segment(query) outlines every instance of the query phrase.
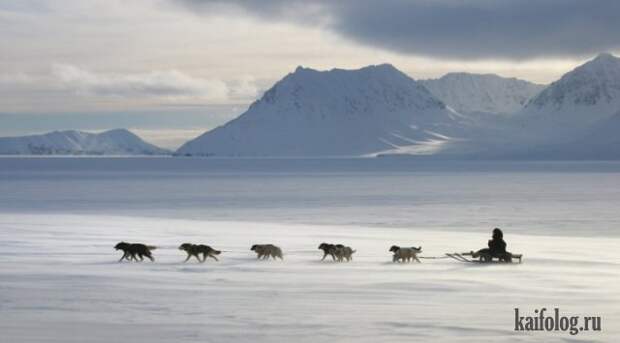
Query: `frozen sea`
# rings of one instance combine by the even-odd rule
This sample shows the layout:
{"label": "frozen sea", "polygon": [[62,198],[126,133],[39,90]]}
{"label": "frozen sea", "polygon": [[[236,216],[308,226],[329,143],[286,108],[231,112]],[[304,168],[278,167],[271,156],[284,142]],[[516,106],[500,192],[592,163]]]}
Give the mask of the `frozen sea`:
{"label": "frozen sea", "polygon": [[[0,342],[290,342],[330,341],[383,342],[410,340],[441,342],[613,342],[620,334],[620,258],[616,254],[620,241],[620,162],[429,161],[400,158],[342,159],[56,158],[24,158],[0,157]],[[510,250],[525,254],[524,264],[480,266],[443,259],[424,259],[421,264],[393,264],[388,249],[391,245],[423,245],[424,256],[439,257],[446,253],[483,248],[494,226],[503,227]],[[542,307],[559,309],[567,315],[601,316],[603,329],[599,332],[514,332],[514,307],[526,313]],[[155,263],[116,263],[120,255],[111,248],[120,239],[157,245]],[[175,248],[184,241],[209,244],[224,251],[219,262],[183,263],[184,255]],[[352,263],[319,262],[318,244],[324,241],[348,244],[358,250]],[[252,243],[276,243],[284,249],[285,261],[257,261],[248,249]]]}
{"label": "frozen sea", "polygon": [[580,236],[620,236],[620,162],[476,162],[420,161],[397,158],[355,159],[196,159],[174,158],[1,158],[0,163],[0,213],[48,213],[101,215],[105,214],[204,220],[376,226],[382,227],[444,229],[488,232],[490,227],[499,226],[510,232]]}

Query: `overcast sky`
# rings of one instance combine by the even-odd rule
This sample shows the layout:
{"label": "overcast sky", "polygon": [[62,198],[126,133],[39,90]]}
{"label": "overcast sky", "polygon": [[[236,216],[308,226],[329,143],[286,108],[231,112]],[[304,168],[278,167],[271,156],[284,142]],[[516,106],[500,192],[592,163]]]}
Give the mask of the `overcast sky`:
{"label": "overcast sky", "polygon": [[348,1],[244,0],[0,0],[0,135],[19,134],[65,128],[96,130],[126,126],[169,146],[237,115],[266,88],[299,65],[320,69],[351,68],[388,62],[416,79],[438,77],[450,71],[490,72],[546,84],[603,50],[617,54],[620,49],[620,1],[610,0],[352,0]]}

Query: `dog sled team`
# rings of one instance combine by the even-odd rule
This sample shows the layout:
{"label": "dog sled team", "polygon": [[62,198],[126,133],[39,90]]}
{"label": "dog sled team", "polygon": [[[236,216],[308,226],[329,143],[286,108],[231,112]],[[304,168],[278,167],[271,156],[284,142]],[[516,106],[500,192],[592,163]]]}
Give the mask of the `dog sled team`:
{"label": "dog sled team", "polygon": [[[492,239],[488,241],[487,248],[465,253],[449,253],[445,256],[461,262],[479,262],[483,263],[498,262],[510,263],[517,258],[521,263],[522,255],[509,253],[506,249],[507,245],[503,238],[503,232],[498,228],[494,228],[492,235]],[[116,250],[122,250],[123,254],[119,261],[143,261],[145,257],[153,261],[152,251],[157,247],[138,243],[119,242],[115,247]],[[177,248],[187,253],[185,263],[193,257],[202,263],[211,258],[218,262],[217,256],[222,252],[207,245],[201,244],[183,243]],[[334,262],[349,262],[353,260],[353,255],[357,251],[348,246],[323,242],[317,248],[323,252],[322,261],[329,255]],[[422,247],[403,247],[392,245],[389,250],[393,255],[391,260],[395,263],[408,263],[414,261],[420,263],[419,255],[422,251]],[[257,259],[266,260],[270,258],[283,260],[283,253],[281,248],[272,244],[256,244],[251,246],[250,250],[256,253]]]}

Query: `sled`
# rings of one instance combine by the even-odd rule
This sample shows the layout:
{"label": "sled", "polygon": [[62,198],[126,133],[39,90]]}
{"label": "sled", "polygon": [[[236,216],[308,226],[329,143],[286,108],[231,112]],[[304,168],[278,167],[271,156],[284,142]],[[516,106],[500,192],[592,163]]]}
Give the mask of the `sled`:
{"label": "sled", "polygon": [[522,262],[522,254],[510,254],[510,260],[506,261],[498,258],[489,254],[481,253],[471,251],[464,253],[446,253],[446,256],[460,262],[477,263],[515,263],[514,260],[518,260],[518,264]]}

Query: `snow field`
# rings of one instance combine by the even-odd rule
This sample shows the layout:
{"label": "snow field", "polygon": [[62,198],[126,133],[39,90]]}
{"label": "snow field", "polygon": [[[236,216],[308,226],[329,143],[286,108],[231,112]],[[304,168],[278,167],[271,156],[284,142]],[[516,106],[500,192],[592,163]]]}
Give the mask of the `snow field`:
{"label": "snow field", "polygon": [[[465,251],[484,246],[488,237],[478,233],[347,226],[289,225],[242,222],[218,222],[95,215],[44,215],[0,214],[0,329],[6,342],[111,342],[120,340],[138,342],[219,342],[262,341],[276,342],[329,340],[339,342],[356,341],[367,342],[412,340],[443,342],[488,342],[509,341],[524,342],[609,341],[620,333],[616,323],[620,316],[617,304],[620,297],[618,286],[620,260],[616,255],[619,239],[534,236],[504,233],[511,251],[525,254],[521,265],[472,265],[445,259],[425,260],[420,264],[393,264],[388,250],[390,245],[423,245],[423,256],[439,256],[446,252]],[[515,306],[526,312],[542,307],[557,307],[570,315],[597,315],[602,317],[603,331],[571,336],[567,333],[525,333],[513,331]],[[113,250],[113,245],[120,240],[156,244],[155,263],[116,263],[121,253]],[[183,242],[205,243],[224,251],[216,261],[182,263],[186,254],[176,248]],[[320,262],[321,253],[316,247],[323,241],[347,244],[358,250],[352,263]],[[275,243],[284,249],[284,261],[258,261],[249,249],[253,243]]]}

